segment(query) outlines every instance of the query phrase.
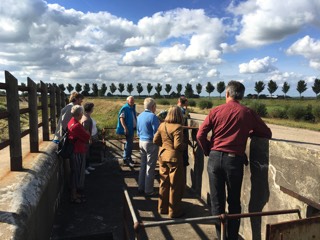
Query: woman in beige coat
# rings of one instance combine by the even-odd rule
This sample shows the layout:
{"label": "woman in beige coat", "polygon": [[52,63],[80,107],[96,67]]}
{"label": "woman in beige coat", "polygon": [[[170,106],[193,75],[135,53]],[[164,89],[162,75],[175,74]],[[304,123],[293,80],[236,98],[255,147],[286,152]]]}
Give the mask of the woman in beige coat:
{"label": "woman in beige coat", "polygon": [[183,196],[185,185],[183,158],[183,149],[185,151],[186,145],[183,141],[183,131],[182,127],[183,121],[183,115],[181,109],[177,106],[172,106],[168,111],[168,113],[163,123],[159,127],[157,132],[154,137],[153,142],[160,146],[159,155],[159,166],[160,180],[159,193],[158,212],[161,214],[168,214],[172,218],[176,218],[180,217],[184,214],[181,208],[181,201]]}

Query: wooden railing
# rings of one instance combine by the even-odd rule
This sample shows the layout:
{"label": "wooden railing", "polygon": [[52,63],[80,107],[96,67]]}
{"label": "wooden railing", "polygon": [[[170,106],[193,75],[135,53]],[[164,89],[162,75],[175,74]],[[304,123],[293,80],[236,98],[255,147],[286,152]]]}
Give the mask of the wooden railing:
{"label": "wooden railing", "polygon": [[[8,146],[10,147],[10,167],[11,171],[18,171],[22,170],[22,149],[21,138],[29,134],[30,152],[34,153],[39,151],[39,136],[38,131],[41,126],[42,128],[42,135],[43,141],[49,141],[50,139],[49,124],[50,126],[51,133],[54,133],[56,129],[56,123],[62,108],[66,104],[64,91],[63,93],[58,86],[50,84],[48,85],[41,81],[39,86],[32,80],[28,76],[27,81],[27,86],[19,86],[16,78],[9,72],[5,70],[5,83],[0,83],[0,89],[6,90],[6,99],[7,111],[0,112],[0,120],[8,120],[8,139],[3,139],[0,143],[0,150]],[[19,91],[27,92],[28,108],[20,109],[19,98]],[[29,114],[29,128],[22,131],[20,123],[20,116],[23,114]],[[41,110],[41,121],[39,124],[39,116],[38,111]],[[48,104],[48,99],[51,102]]]}

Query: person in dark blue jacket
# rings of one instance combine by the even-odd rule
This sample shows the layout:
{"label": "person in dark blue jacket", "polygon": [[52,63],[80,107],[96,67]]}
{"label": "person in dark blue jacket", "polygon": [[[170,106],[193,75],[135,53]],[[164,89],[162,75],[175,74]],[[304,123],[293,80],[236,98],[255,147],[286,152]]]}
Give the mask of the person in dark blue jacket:
{"label": "person in dark blue jacket", "polygon": [[120,110],[118,114],[118,121],[116,131],[116,133],[121,135],[125,135],[126,139],[123,156],[124,163],[125,163],[131,167],[134,167],[134,163],[131,156],[132,154],[134,135],[134,129],[135,131],[137,121],[135,105],[133,96],[129,96],[128,98],[127,96],[127,102]]}

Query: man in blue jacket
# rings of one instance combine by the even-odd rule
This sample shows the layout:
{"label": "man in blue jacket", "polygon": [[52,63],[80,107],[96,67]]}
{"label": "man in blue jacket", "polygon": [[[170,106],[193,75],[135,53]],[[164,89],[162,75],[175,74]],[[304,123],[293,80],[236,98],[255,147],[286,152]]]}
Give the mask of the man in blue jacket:
{"label": "man in blue jacket", "polygon": [[133,96],[129,96],[128,98],[127,96],[127,102],[120,110],[118,116],[118,121],[116,131],[116,133],[121,135],[125,135],[126,139],[125,147],[124,148],[123,159],[125,163],[131,167],[134,167],[134,163],[131,156],[133,147],[134,131],[136,127],[136,124],[137,120],[135,106],[134,102],[134,98]]}

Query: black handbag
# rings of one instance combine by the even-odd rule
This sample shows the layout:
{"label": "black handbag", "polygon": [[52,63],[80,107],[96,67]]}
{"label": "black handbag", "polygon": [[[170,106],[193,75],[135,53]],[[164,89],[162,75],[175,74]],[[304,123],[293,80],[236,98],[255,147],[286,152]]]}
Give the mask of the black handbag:
{"label": "black handbag", "polygon": [[[71,158],[72,153],[73,155],[74,142],[72,141],[68,138],[69,134],[68,127],[67,129],[63,135],[60,141],[59,140],[58,148],[57,152],[58,156],[63,157],[61,158],[65,159]],[[71,128],[73,126],[72,124]]]}

